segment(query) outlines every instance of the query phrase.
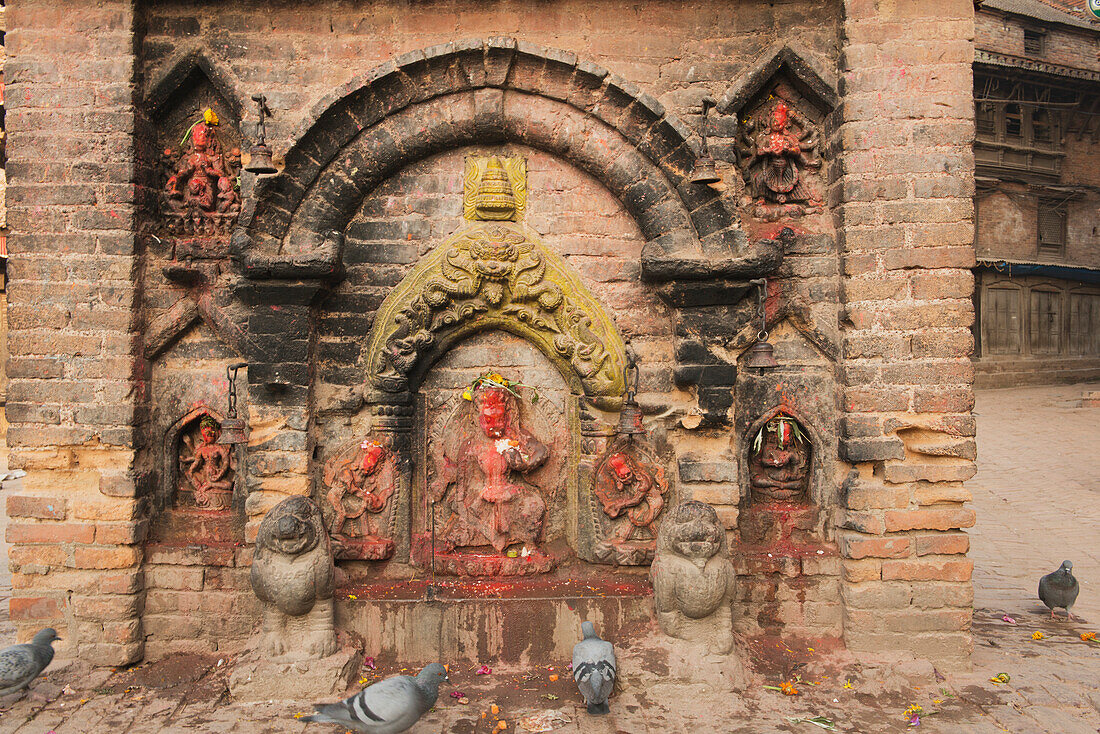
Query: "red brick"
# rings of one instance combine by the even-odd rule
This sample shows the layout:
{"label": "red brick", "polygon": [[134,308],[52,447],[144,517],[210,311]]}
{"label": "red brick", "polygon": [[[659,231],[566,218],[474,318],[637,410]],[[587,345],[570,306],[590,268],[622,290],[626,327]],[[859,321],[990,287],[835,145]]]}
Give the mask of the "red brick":
{"label": "red brick", "polygon": [[917,556],[930,555],[940,555],[963,554],[968,552],[970,545],[969,536],[965,533],[937,533],[917,535],[913,536]]}
{"label": "red brick", "polygon": [[75,568],[113,569],[133,567],[139,563],[142,555],[141,549],[133,546],[108,546],[100,547],[87,546],[75,548],[74,553]]}
{"label": "red brick", "polygon": [[886,560],[882,562],[882,580],[902,580],[925,581],[939,580],[944,581],[969,581],[972,575],[973,561],[966,559],[947,559],[928,557],[922,559],[898,560]]}
{"label": "red brick", "polygon": [[7,497],[7,517],[24,517],[57,520],[64,520],[66,516],[67,502],[64,498],[42,497],[32,497],[16,495]]}
{"label": "red brick", "polygon": [[920,529],[943,530],[972,527],[975,522],[976,515],[972,509],[958,506],[939,507],[933,506],[920,509],[888,510],[885,513],[886,531],[893,532]]}
{"label": "red brick", "polygon": [[6,539],[8,543],[92,543],[95,536],[95,528],[93,524],[79,523],[59,523],[46,522],[32,524],[12,523],[7,526]]}
{"label": "red brick", "polygon": [[910,556],[910,540],[907,536],[895,537],[879,537],[865,538],[856,536],[844,535],[841,539],[841,548],[846,557],[853,559],[859,559],[871,557],[882,558],[903,558]]}
{"label": "red brick", "polygon": [[13,621],[59,619],[62,615],[62,610],[57,600],[49,597],[16,597],[11,598],[9,602],[9,617]]}

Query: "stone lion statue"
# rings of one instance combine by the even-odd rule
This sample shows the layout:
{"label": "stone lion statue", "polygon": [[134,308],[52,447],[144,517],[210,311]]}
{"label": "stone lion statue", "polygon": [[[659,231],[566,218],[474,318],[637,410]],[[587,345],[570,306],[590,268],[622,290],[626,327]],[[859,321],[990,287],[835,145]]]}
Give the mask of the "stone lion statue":
{"label": "stone lion statue", "polygon": [[700,501],[688,501],[678,505],[665,519],[658,533],[656,555],[651,567],[658,621],[663,632],[672,637],[706,643],[712,652],[727,653],[733,646],[733,628],[732,605],[737,575],[729,559],[725,532],[713,508]]}
{"label": "stone lion statue", "polygon": [[306,496],[291,496],[279,503],[265,515],[259,527],[250,578],[254,592],[263,604],[263,626],[259,652],[265,657],[281,663],[322,658],[336,652],[333,599],[334,589],[334,571],[333,556],[322,513],[317,504]]}

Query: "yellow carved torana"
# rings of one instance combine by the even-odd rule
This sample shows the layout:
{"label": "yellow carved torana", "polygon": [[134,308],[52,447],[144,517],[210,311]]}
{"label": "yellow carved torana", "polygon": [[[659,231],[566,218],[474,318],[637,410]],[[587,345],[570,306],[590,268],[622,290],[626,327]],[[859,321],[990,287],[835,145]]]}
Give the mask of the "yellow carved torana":
{"label": "yellow carved torana", "polygon": [[625,390],[625,346],[612,320],[562,257],[544,247],[534,231],[519,223],[504,221],[476,222],[458,231],[423,259],[387,297],[376,316],[368,347],[369,381],[374,388],[387,392],[402,392],[415,386],[424,369],[454,343],[478,331],[499,328],[529,340],[553,361],[575,390],[583,391],[599,408],[617,409]]}
{"label": "yellow carved torana", "polygon": [[526,159],[522,157],[470,156],[465,157],[463,216],[466,221],[523,221],[526,209]]}

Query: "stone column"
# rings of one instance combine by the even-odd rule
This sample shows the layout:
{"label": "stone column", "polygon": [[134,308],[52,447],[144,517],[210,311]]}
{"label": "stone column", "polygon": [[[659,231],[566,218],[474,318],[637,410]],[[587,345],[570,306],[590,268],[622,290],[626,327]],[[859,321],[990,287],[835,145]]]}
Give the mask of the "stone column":
{"label": "stone column", "polygon": [[46,625],[58,627],[69,654],[103,665],[123,665],[142,657],[140,543],[144,534],[142,482],[134,473],[145,388],[136,323],[141,289],[136,279],[139,256],[135,234],[135,22],[133,0],[107,0],[93,4],[38,0],[10,3],[7,43],[8,208],[10,263],[8,437],[11,467],[27,470],[22,493],[7,498],[14,593],[10,611],[22,640]]}
{"label": "stone column", "polygon": [[972,90],[973,10],[972,0],[929,0],[925,2],[845,0],[840,152],[829,173],[842,241],[843,411],[840,452],[860,473],[849,478],[839,537],[844,563],[845,638],[853,650],[908,650],[943,664],[967,664],[971,647],[972,586],[968,536],[959,530],[974,525],[974,512],[963,505],[971,497],[962,482],[973,475],[975,456],[971,353],[973,234],[973,94]]}

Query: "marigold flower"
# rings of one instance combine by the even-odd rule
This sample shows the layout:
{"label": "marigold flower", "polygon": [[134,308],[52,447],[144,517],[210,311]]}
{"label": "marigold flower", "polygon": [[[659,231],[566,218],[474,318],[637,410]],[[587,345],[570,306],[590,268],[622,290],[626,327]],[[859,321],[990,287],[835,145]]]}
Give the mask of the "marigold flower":
{"label": "marigold flower", "polygon": [[798,690],[794,686],[792,682],[788,681],[783,681],[785,682],[780,683],[780,689],[784,695],[792,696],[794,695],[798,695]]}
{"label": "marigold flower", "polygon": [[219,124],[219,120],[215,112],[210,108],[208,108],[204,111],[203,116],[204,122],[209,125],[213,125],[215,126]]}
{"label": "marigold flower", "polygon": [[1045,635],[1040,631],[1037,631],[1033,633],[1032,638],[1035,640],[1040,640],[1044,639]]}
{"label": "marigold flower", "polygon": [[1084,641],[1096,641],[1096,632],[1089,632],[1087,633],[1081,633],[1080,638]]}

